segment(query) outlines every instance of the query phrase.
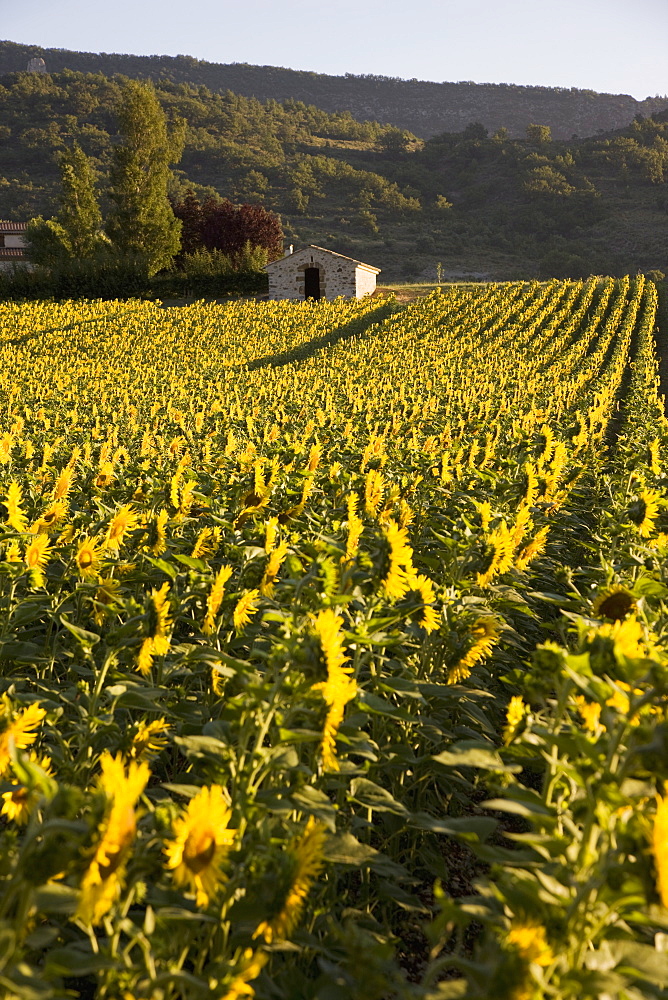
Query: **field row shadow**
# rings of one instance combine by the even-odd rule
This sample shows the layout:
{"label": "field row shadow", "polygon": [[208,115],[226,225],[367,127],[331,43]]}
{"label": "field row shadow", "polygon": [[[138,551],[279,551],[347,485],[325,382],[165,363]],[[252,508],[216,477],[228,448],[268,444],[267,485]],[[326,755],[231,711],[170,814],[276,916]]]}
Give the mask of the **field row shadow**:
{"label": "field row shadow", "polygon": [[288,350],[272,355],[267,355],[234,367],[238,370],[252,371],[268,367],[274,368],[309,359],[330,347],[340,342],[362,334],[374,324],[381,322],[394,313],[398,311],[396,303],[388,302],[380,305],[363,316],[333,329],[327,333]]}

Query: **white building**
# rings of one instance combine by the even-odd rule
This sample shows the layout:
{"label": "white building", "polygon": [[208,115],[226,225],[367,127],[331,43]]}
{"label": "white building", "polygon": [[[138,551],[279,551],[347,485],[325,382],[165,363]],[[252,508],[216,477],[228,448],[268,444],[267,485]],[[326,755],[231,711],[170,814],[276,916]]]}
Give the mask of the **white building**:
{"label": "white building", "polygon": [[284,257],[265,266],[269,277],[269,298],[303,300],[307,299],[334,298],[339,296],[360,298],[373,294],[376,287],[376,277],[380,269],[330,250],[312,245],[293,253],[291,247]]}
{"label": "white building", "polygon": [[25,231],[28,223],[22,222],[13,222],[0,220],[0,269],[12,270],[15,265],[27,264],[24,253],[25,241]]}

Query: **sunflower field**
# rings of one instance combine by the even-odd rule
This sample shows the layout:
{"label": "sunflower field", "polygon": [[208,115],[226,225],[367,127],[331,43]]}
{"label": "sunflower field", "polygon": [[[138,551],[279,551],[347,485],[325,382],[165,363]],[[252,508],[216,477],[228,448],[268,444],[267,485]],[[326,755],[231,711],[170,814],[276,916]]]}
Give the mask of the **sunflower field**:
{"label": "sunflower field", "polygon": [[169,308],[141,301],[0,303],[0,996],[20,1000],[449,1000],[513,1000],[668,997],[668,434],[655,358],[656,286],[642,276],[448,288],[402,307],[390,299],[309,303],[243,301]]}

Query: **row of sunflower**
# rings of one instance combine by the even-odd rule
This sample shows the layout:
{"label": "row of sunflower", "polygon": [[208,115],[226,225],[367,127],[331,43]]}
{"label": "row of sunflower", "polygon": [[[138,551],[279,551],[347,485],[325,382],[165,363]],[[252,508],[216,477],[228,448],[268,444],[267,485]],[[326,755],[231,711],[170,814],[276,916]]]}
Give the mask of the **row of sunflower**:
{"label": "row of sunflower", "polygon": [[661,748],[664,606],[663,456],[668,436],[657,388],[653,341],[656,289],[641,277],[452,288],[401,308],[391,301],[206,304],[167,309],[142,301],[1,305],[0,554],[0,765],[3,802],[0,823],[0,982],[8,997],[127,1000],[353,997],[601,996],[663,989],[662,933],[668,881],[664,852]]}

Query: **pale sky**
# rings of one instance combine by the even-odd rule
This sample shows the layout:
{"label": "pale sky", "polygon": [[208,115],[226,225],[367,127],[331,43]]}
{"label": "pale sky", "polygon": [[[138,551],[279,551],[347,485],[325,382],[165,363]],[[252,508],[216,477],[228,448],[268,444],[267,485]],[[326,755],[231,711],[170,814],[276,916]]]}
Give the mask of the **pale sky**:
{"label": "pale sky", "polygon": [[243,62],[334,74],[367,73],[435,81],[471,81],[586,88],[607,93],[628,93],[639,99],[668,92],[668,0],[395,0],[178,0],[0,0],[0,39],[83,51],[173,55],[185,54],[217,63]]}

